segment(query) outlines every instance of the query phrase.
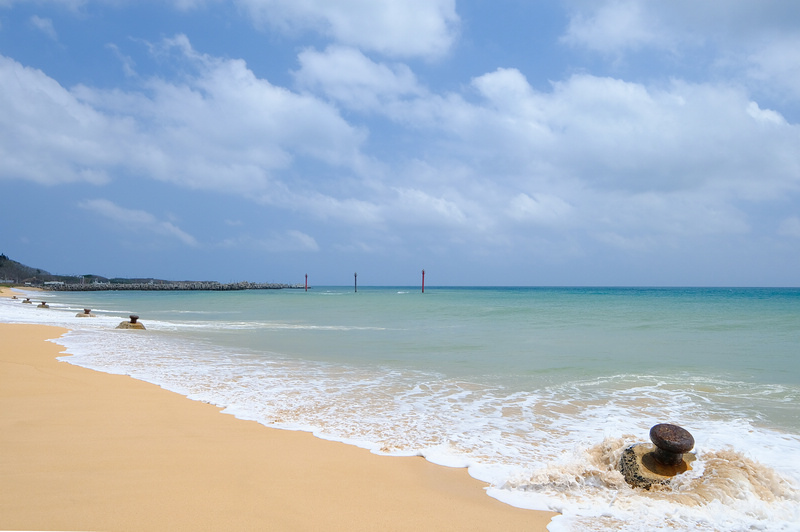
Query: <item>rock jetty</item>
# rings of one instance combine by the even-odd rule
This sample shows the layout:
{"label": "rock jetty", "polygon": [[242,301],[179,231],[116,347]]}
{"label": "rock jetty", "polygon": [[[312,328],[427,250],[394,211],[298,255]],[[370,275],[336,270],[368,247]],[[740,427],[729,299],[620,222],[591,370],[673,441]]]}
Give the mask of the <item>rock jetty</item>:
{"label": "rock jetty", "polygon": [[302,285],[294,285],[270,283],[239,282],[235,283],[199,282],[183,281],[185,282],[141,283],[93,283],[83,284],[75,283],[43,286],[43,290],[58,291],[117,291],[126,290],[149,291],[189,290],[222,291],[268,289],[302,288]]}

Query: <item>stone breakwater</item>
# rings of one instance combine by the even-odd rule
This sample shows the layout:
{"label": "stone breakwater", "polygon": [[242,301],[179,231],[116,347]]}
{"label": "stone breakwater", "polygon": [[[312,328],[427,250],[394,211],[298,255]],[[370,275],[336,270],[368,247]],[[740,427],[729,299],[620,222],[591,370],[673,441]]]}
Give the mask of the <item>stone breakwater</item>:
{"label": "stone breakwater", "polygon": [[264,283],[244,282],[230,283],[208,282],[169,282],[165,283],[108,283],[74,284],[46,285],[42,289],[52,291],[109,291],[132,290],[142,291],[191,290],[222,291],[268,289],[304,288],[302,285],[293,285],[273,283]]}

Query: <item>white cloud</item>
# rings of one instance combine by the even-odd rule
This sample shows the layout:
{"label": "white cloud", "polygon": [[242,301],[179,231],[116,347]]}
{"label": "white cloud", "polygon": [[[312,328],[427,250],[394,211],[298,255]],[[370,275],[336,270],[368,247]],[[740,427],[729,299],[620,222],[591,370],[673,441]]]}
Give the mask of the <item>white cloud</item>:
{"label": "white cloud", "polygon": [[178,57],[195,73],[178,82],[157,78],[149,79],[143,92],[106,91],[79,85],[69,92],[43,73],[0,56],[0,168],[0,177],[26,179],[49,184],[77,181],[104,183],[119,169],[192,188],[261,196],[282,190],[278,174],[292,167],[298,157],[359,173],[371,167],[371,162],[361,154],[360,147],[365,138],[365,132],[348,124],[335,108],[311,96],[297,94],[256,77],[242,60],[224,60],[197,53],[183,35],[166,41],[163,53],[178,52]]}
{"label": "white cloud", "polygon": [[380,219],[395,224],[406,220],[455,231],[468,238],[489,240],[497,227],[522,227],[595,234],[598,240],[652,249],[663,239],[676,239],[715,234],[743,234],[751,231],[747,215],[739,203],[769,201],[800,191],[800,127],[791,124],[777,111],[760,107],[740,86],[719,84],[695,84],[677,81],[657,87],[605,77],[577,75],[552,85],[552,91],[535,91],[517,69],[500,69],[475,78],[471,85],[481,98],[469,100],[457,93],[438,95],[417,86],[414,93],[373,108],[399,124],[413,128],[426,157],[401,168],[395,164],[387,177],[397,185],[380,191],[370,190],[372,211],[380,214]]}
{"label": "white cloud", "polygon": [[326,35],[338,43],[377,52],[391,56],[409,57],[414,56],[437,57],[447,53],[456,37],[459,21],[455,8],[455,0],[235,0],[238,4],[250,14],[257,23],[265,23],[289,32],[311,29]]}
{"label": "white cloud", "polygon": [[31,24],[43,33],[52,40],[56,41],[58,40],[58,36],[56,32],[51,19],[47,18],[43,18],[36,15],[33,15],[30,19]]}
{"label": "white cloud", "polygon": [[80,207],[93,212],[120,225],[128,231],[143,233],[149,233],[176,239],[189,246],[197,246],[198,244],[195,238],[168,221],[159,220],[153,215],[145,211],[124,208],[108,200],[101,199],[81,201]]}
{"label": "white cloud", "polygon": [[[180,84],[154,78],[148,85],[153,97],[139,104],[136,119],[157,143],[156,158],[140,158],[139,162],[158,178],[197,188],[219,189],[244,193],[264,193],[272,187],[273,173],[291,166],[296,156],[309,157],[334,166],[344,166],[356,171],[366,163],[358,149],[364,138],[364,133],[348,124],[333,107],[310,96],[296,94],[256,77],[242,60],[224,60],[196,53],[183,35],[166,42],[167,50],[177,50],[197,72]],[[117,94],[82,90],[81,97],[99,106],[109,106],[112,112],[125,101],[117,101]]]}
{"label": "white cloud", "polygon": [[775,91],[793,98],[800,98],[800,57],[800,33],[788,36],[778,36],[766,39],[758,46],[754,46],[745,61],[747,75],[754,80],[764,83],[768,91]]}
{"label": "white cloud", "polygon": [[747,104],[746,113],[756,120],[756,121],[766,125],[772,125],[785,126],[787,123],[783,116],[775,111],[767,109],[761,109],[759,105],[756,102],[752,101]]}
{"label": "white cloud", "polygon": [[[678,239],[707,234],[746,234],[750,229],[747,214],[736,206],[739,202],[769,201],[800,190],[800,127],[789,123],[779,112],[760,106],[737,84],[689,83],[677,80],[658,86],[584,74],[553,83],[550,91],[535,91],[519,70],[505,68],[476,77],[471,84],[479,100],[460,93],[434,94],[411,76],[398,76],[398,70],[373,62],[358,52],[330,49],[323,53],[309,52],[298,76],[305,86],[319,91],[351,108],[372,111],[414,131],[425,157],[402,168],[395,164],[387,177],[397,185],[371,192],[371,210],[387,223],[436,226],[475,239],[487,239],[506,223],[515,222],[517,227],[586,232],[607,243],[615,242],[630,249],[654,249],[662,239]],[[340,53],[357,66],[351,80]]]}
{"label": "white cloud", "polygon": [[472,80],[484,101],[469,103],[458,97],[410,102],[409,106],[430,110],[430,117],[417,125],[443,130],[460,141],[464,149],[458,152],[474,167],[505,176],[506,184],[576,180],[599,190],[626,190],[631,192],[715,189],[716,193],[751,200],[773,198],[800,185],[800,153],[795,149],[800,141],[800,127],[790,124],[775,110],[761,109],[742,89],[732,86],[675,82],[661,88],[609,78],[581,74],[553,84],[552,92],[535,92],[517,70],[502,69]]}
{"label": "white cloud", "polygon": [[462,208],[468,206],[468,201],[456,195],[452,198],[438,197],[417,189],[395,188],[397,196],[395,202],[391,207],[398,222],[408,224],[442,227],[442,225],[458,226],[465,223],[469,217]]}
{"label": "white cloud", "polygon": [[380,106],[390,104],[400,98],[418,96],[424,92],[410,68],[403,64],[386,65],[373,62],[357,49],[338,46],[330,46],[323,53],[310,49],[301,52],[298,57],[301,67],[294,75],[298,84],[307,89],[321,91],[327,96],[350,108],[361,110],[377,110]]}
{"label": "white cloud", "polygon": [[341,198],[321,193],[316,190],[289,192],[277,199],[267,196],[260,199],[261,203],[288,207],[322,220],[330,220],[354,226],[364,225],[375,226],[383,223],[385,219],[383,210],[383,206],[373,201],[364,200],[353,197],[347,197]]}
{"label": "white cloud", "polygon": [[566,43],[575,46],[582,46],[606,53],[616,53],[623,50],[645,46],[670,47],[674,42],[667,29],[663,27],[657,16],[640,0],[608,0],[592,2],[573,2],[574,6],[566,32],[562,39]]}
{"label": "white cloud", "polygon": [[130,126],[126,121],[112,118],[81,102],[56,82],[38,70],[26,67],[9,58],[0,55],[0,179],[24,179],[43,184],[52,184],[81,181],[97,184],[108,182],[108,171],[124,158],[116,142],[130,133]]}
{"label": "white cloud", "polygon": [[680,48],[715,43],[723,46],[750,46],[775,36],[796,34],[800,31],[795,22],[800,15],[800,5],[793,0],[772,0],[768,2],[754,2],[750,0],[708,0],[701,2],[690,0],[673,0],[669,2],[653,2],[646,0],[566,0],[570,20],[562,40],[572,45],[585,47],[607,53],[647,47],[676,50]]}
{"label": "white cloud", "polygon": [[291,241],[297,243],[300,249],[311,251],[318,251],[319,247],[315,239],[309,235],[297,230],[291,230],[287,232],[287,238]]}
{"label": "white cloud", "polygon": [[768,2],[756,2],[749,0],[674,0],[667,2],[655,2],[644,0],[567,0],[570,22],[561,42],[618,57],[630,51],[644,50],[666,51],[673,57],[681,56],[691,65],[697,56],[712,52],[714,59],[710,64],[722,71],[734,72],[750,84],[768,92],[779,92],[785,98],[800,99],[797,87],[800,82],[800,36],[800,4],[794,0],[772,0]]}

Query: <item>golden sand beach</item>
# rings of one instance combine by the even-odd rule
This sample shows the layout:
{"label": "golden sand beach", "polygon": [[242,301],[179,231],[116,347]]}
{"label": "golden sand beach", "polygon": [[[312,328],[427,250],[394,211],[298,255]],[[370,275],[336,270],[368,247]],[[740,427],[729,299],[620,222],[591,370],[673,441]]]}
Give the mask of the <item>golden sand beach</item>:
{"label": "golden sand beach", "polygon": [[56,360],[61,348],[45,340],[60,336],[66,330],[49,326],[0,324],[0,516],[0,530],[371,530],[545,530],[553,513],[516,509],[486,496],[482,483],[471,478],[465,470],[437,466],[419,458],[382,457],[349,445],[321,440],[307,433],[277,430],[222,414],[217,407],[192,400],[130,377],[100,373]]}

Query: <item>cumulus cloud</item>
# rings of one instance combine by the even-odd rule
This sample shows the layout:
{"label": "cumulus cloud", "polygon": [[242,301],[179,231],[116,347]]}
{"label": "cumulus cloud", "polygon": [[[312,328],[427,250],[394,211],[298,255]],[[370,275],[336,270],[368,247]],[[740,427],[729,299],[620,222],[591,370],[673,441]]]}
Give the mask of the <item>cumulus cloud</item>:
{"label": "cumulus cloud", "polygon": [[415,116],[414,107],[427,110],[434,118],[418,125],[443,130],[466,145],[462,155],[484,171],[512,166],[505,182],[520,182],[520,175],[542,180],[577,180],[592,188],[634,192],[691,190],[715,188],[717,192],[751,200],[773,198],[798,187],[800,127],[787,122],[777,111],[762,108],[739,87],[716,84],[697,84],[675,81],[662,87],[582,74],[553,84],[551,92],[535,91],[516,69],[501,69],[474,79],[472,85],[484,99],[471,103],[457,95],[447,98],[436,97],[409,102],[407,116]]}
{"label": "cumulus cloud", "polygon": [[392,56],[407,57],[438,57],[448,52],[457,35],[459,20],[455,7],[455,0],[405,0],[401,2],[394,0],[235,0],[257,23],[265,23],[288,32],[296,32],[302,30],[313,30],[332,38],[335,42]]}
{"label": "cumulus cloud", "polygon": [[418,96],[424,92],[410,68],[403,64],[390,65],[373,62],[357,49],[338,46],[329,46],[323,53],[309,48],[299,54],[300,69],[294,73],[296,81],[304,88],[322,92],[328,97],[352,109],[377,111],[380,106],[390,104],[399,98]]}
{"label": "cumulus cloud", "polygon": [[[491,228],[504,224],[503,217],[521,226],[585,231],[604,243],[639,249],[659,245],[655,235],[682,237],[705,234],[746,234],[750,229],[746,212],[736,204],[774,200],[800,190],[800,127],[787,121],[778,111],[760,106],[740,85],[716,83],[691,83],[675,80],[665,84],[649,85],[582,73],[552,84],[551,91],[535,91],[519,70],[506,68],[475,77],[470,86],[479,99],[458,93],[435,94],[416,81],[398,95],[384,90],[381,83],[360,84],[361,101],[384,102],[369,109],[414,130],[426,147],[426,158],[404,168],[393,168],[395,183],[405,183],[391,188],[391,193],[373,194],[374,208],[382,221],[408,219],[470,232],[474,238],[490,238]],[[319,83],[318,89],[334,96],[345,83]],[[392,74],[360,56],[368,72]],[[347,106],[347,97],[335,96]]]}
{"label": "cumulus cloud", "polygon": [[109,180],[108,171],[124,157],[117,142],[120,137],[127,137],[131,132],[130,123],[106,115],[81,101],[41,71],[24,66],[9,58],[0,55],[0,179],[22,179],[48,185],[82,181],[101,185]]}
{"label": "cumulus cloud", "polygon": [[165,41],[161,53],[175,53],[191,73],[178,81],[150,77],[140,92],[107,91],[80,85],[68,91],[39,70],[29,69],[10,59],[0,56],[0,104],[1,114],[0,177],[19,178],[50,184],[81,180],[97,184],[108,181],[109,175],[124,167],[126,171],[192,188],[260,196],[282,189],[276,174],[291,168],[298,156],[359,173],[371,164],[359,151],[366,133],[348,124],[333,107],[309,95],[300,95],[256,77],[242,60],[215,58],[196,52],[184,35]]}
{"label": "cumulus cloud", "polygon": [[[155,176],[192,187],[231,190],[243,193],[263,193],[271,187],[272,173],[288,168],[298,156],[309,157],[334,166],[344,166],[356,171],[366,162],[358,149],[365,138],[364,132],[349,125],[334,108],[311,96],[296,94],[256,77],[243,60],[223,60],[195,52],[184,35],[165,41],[166,51],[176,50],[194,71],[182,84],[154,78],[147,85],[153,96],[135,107],[136,119],[164,151],[155,150],[154,157],[140,158],[140,162]],[[81,90],[81,98],[113,111],[126,104],[116,94]]]}
{"label": "cumulus cloud", "polygon": [[740,84],[693,83],[677,80],[652,85],[581,73],[553,83],[549,91],[535,90],[519,70],[505,67],[474,78],[464,93],[434,93],[402,67],[374,62],[356,50],[333,47],[323,52],[308,50],[301,55],[301,69],[294,74],[302,87],[322,94],[348,108],[381,115],[415,132],[426,158],[392,170],[395,187],[372,194],[371,210],[383,221],[413,220],[488,239],[495,229],[508,221],[526,228],[585,231],[604,243],[635,249],[651,248],[667,235],[677,238],[703,234],[742,234],[751,230],[745,213],[736,203],[774,200],[800,189],[800,127],[787,121],[778,111],[759,105]]}
{"label": "cumulus cloud", "polygon": [[153,215],[145,211],[124,208],[108,200],[102,199],[82,201],[79,206],[105,218],[121,226],[127,231],[153,234],[178,240],[189,246],[197,246],[198,244],[195,238],[168,221],[159,220]]}

